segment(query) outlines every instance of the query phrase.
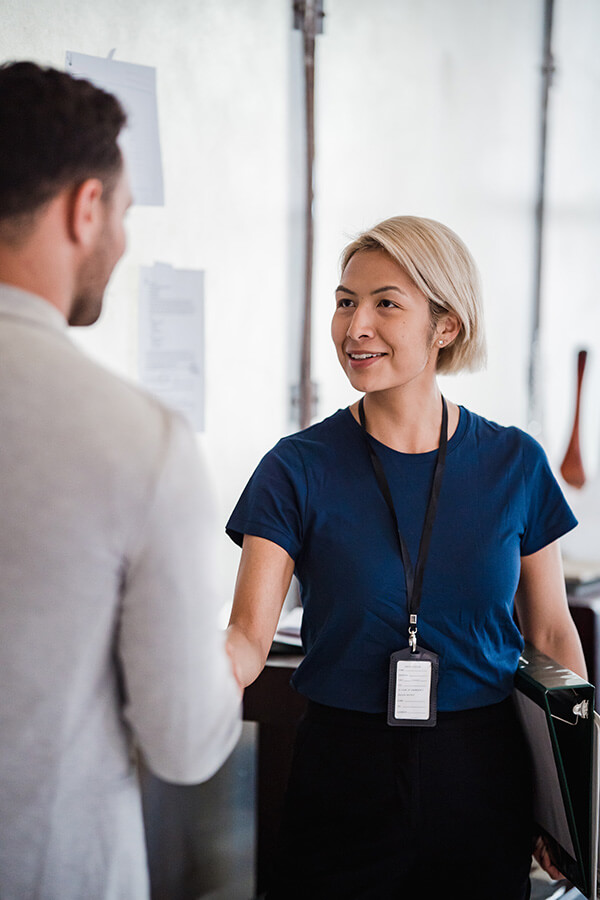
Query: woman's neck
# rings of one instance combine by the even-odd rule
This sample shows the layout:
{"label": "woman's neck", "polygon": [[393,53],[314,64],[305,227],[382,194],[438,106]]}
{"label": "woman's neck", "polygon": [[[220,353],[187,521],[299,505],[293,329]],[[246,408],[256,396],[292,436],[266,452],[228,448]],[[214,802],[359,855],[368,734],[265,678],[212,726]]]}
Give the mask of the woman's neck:
{"label": "woman's neck", "polygon": [[[379,441],[393,449],[407,453],[422,453],[432,451],[439,446],[442,411],[442,398],[438,387],[436,383],[426,392],[414,392],[397,389],[366,394],[364,400],[364,409],[368,432]],[[455,432],[459,419],[459,409],[454,403],[448,403],[448,438]],[[350,408],[356,420],[359,421],[358,402]]]}

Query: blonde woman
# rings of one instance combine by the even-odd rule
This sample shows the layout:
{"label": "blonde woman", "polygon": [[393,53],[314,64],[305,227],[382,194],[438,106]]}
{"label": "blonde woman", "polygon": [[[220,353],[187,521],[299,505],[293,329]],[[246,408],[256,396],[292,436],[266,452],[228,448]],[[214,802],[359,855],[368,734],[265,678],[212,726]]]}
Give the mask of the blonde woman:
{"label": "blonde woman", "polygon": [[[298,434],[283,438],[258,466],[228,523],[228,533],[243,549],[227,643],[242,685],[251,684],[264,666],[292,574],[297,573],[302,595],[304,659],[292,682],[308,699],[308,713],[299,728],[270,900],[302,898],[437,898],[453,883],[464,900],[524,900],[528,897],[532,834],[529,764],[510,698],[523,637],[566,666],[585,676],[582,649],[568,610],[557,539],[576,524],[539,444],[519,429],[502,427],[444,399],[435,376],[481,366],[485,357],[479,282],[476,267],[466,246],[450,229],[433,220],[404,216],[382,222],[353,241],[343,253],[331,331],[338,358],[352,386],[364,395],[360,401]],[[522,635],[514,622],[515,596]]]}

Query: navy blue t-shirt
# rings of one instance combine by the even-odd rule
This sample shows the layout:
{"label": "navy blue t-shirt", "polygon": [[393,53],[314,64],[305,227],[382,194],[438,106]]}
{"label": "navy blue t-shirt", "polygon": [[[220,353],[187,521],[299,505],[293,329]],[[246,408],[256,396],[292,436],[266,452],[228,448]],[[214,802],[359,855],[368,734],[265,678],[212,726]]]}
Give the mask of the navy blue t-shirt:
{"label": "navy blue t-shirt", "polygon": [[[291,680],[298,691],[313,700],[331,706],[371,712],[386,711],[389,654],[407,646],[408,615],[405,580],[396,529],[375,477],[366,444],[366,435],[347,408],[302,432],[283,438],[261,461],[245,489],[227,525],[227,532],[240,546],[246,533],[278,543],[294,560],[304,610],[302,634],[306,656]],[[461,407],[459,424],[448,444],[446,467],[424,577],[419,623],[419,645],[440,654],[439,710],[467,709],[499,702],[510,694],[523,640],[513,620],[513,605],[520,572],[520,557],[536,552],[577,525],[552,473],[542,447],[519,428],[499,426]],[[384,467],[394,501],[398,522],[414,562],[417,556],[437,451],[420,454],[399,453],[369,436]]]}

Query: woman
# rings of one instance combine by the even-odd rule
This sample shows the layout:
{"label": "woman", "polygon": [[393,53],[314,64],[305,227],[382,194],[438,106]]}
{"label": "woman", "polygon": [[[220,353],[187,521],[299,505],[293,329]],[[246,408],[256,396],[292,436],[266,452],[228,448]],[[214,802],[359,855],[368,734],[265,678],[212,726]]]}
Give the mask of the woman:
{"label": "woman", "polygon": [[513,618],[515,596],[522,637],[566,666],[585,676],[582,649],[568,610],[557,539],[576,524],[538,443],[517,428],[503,428],[441,398],[435,374],[479,367],[485,356],[477,270],[467,248],[453,232],[435,221],[397,216],[361,235],[344,250],[331,332],[339,359],[352,386],[365,395],[362,401],[281,442],[261,461],[228,523],[228,532],[243,548],[227,643],[242,685],[251,684],[264,665],[293,571],[302,586],[304,659],[292,682],[309,699],[308,712],[299,729],[270,898],[437,898],[459,889],[462,899],[517,900],[528,897],[531,854],[530,782],[527,755],[509,695],[523,642]]}

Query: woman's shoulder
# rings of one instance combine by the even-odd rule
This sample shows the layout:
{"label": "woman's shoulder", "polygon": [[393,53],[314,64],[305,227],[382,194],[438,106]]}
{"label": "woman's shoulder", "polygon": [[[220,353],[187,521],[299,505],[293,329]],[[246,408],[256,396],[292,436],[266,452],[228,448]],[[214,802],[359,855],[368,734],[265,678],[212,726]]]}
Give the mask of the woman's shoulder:
{"label": "woman's shoulder", "polygon": [[281,438],[272,450],[279,454],[295,453],[303,455],[336,452],[341,445],[345,445],[356,436],[356,429],[360,429],[348,408],[344,408],[337,411],[324,419],[300,431],[292,433]]}
{"label": "woman's shoulder", "polygon": [[282,437],[262,458],[256,468],[252,477],[253,482],[272,485],[281,483],[306,486],[308,483],[321,485],[331,474],[339,469],[341,460],[347,465],[356,453],[356,448],[361,438],[360,427],[355,421],[348,409],[341,409],[325,419],[302,430]]}
{"label": "woman's shoulder", "polygon": [[515,425],[504,425],[461,407],[461,411],[467,418],[466,433],[471,439],[469,443],[479,453],[484,453],[496,458],[501,458],[505,464],[509,459],[518,460],[528,468],[538,463],[547,463],[547,457],[545,451],[539,441],[526,431]]}
{"label": "woman's shoulder", "polygon": [[533,448],[537,447],[541,449],[539,442],[526,431],[515,425],[504,425],[465,408],[461,406],[461,409],[467,417],[467,427],[470,432],[476,435],[481,439],[487,439],[492,441],[525,446]]}

